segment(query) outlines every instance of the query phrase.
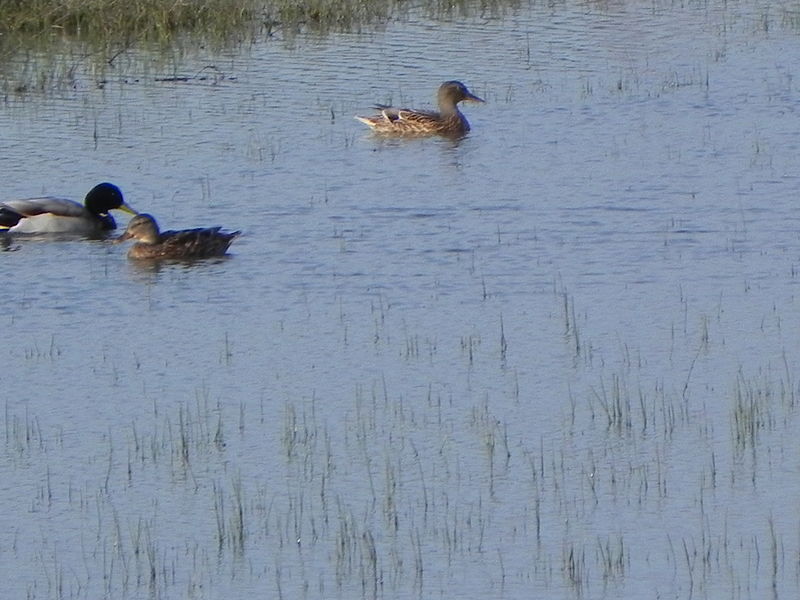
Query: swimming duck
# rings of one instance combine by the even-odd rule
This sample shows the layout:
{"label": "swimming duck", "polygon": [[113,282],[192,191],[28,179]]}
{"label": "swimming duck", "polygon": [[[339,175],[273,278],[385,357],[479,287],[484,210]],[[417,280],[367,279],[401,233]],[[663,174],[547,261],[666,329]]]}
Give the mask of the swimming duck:
{"label": "swimming duck", "polygon": [[105,182],[97,185],[90,190],[86,196],[83,204],[64,198],[47,197],[13,200],[0,203],[0,227],[4,224],[9,231],[16,233],[57,233],[90,236],[98,236],[116,228],[116,222],[108,211],[118,209],[134,215],[138,213],[124,202],[122,193],[116,185]]}
{"label": "swimming duck", "polygon": [[398,108],[379,104],[373,107],[381,111],[377,115],[366,117],[356,116],[355,118],[371,127],[374,132],[386,135],[416,136],[425,135],[464,136],[470,129],[470,125],[457,106],[458,102],[467,101],[483,103],[485,101],[470,92],[463,83],[456,81],[446,81],[439,87],[437,97],[439,112]]}
{"label": "swimming duck", "polygon": [[124,233],[116,239],[116,244],[132,238],[138,241],[128,251],[128,257],[132,259],[195,259],[223,256],[231,243],[241,232],[222,232],[220,227],[204,228],[160,232],[154,217],[144,212],[130,220]]}

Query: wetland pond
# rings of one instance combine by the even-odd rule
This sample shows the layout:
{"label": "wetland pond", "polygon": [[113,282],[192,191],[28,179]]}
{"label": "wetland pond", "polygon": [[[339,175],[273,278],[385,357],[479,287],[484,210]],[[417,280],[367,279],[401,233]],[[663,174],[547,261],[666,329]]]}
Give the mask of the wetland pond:
{"label": "wetland pond", "polygon": [[[119,184],[133,208],[155,214],[166,229],[216,225],[244,231],[225,260],[142,267],[109,241],[13,239],[0,257],[3,342],[0,575],[8,598],[610,598],[797,598],[800,594],[800,319],[799,124],[800,16],[795,5],[754,2],[519,2],[503,11],[434,17],[412,10],[383,25],[348,33],[280,35],[231,48],[131,49],[107,63],[68,43],[56,54],[30,51],[4,67],[6,94],[1,106],[3,199],[52,194],[78,198],[104,179]],[[488,103],[463,107],[473,129],[465,139],[380,140],[352,118],[378,102],[430,107],[439,82],[459,78]],[[52,81],[45,92],[24,82]]]}

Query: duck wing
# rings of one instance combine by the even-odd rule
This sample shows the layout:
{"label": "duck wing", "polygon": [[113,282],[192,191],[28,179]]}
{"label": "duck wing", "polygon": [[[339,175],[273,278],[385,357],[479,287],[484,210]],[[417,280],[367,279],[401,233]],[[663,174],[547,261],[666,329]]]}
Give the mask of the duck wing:
{"label": "duck wing", "polygon": [[422,122],[426,123],[439,122],[441,118],[440,114],[434,111],[430,111],[395,107],[388,105],[376,104],[373,108],[380,111],[380,115],[386,120],[393,122],[401,121]]}
{"label": "duck wing", "polygon": [[442,117],[438,112],[395,107],[387,105],[378,104],[373,107],[381,112],[373,116],[367,117],[355,117],[379,132],[399,134],[423,134],[435,132],[441,128],[443,123]]}
{"label": "duck wing", "polygon": [[438,112],[430,111],[407,109],[397,109],[395,115],[395,121],[404,122],[428,127],[438,125],[442,122],[442,117]]}
{"label": "duck wing", "polygon": [[240,233],[239,231],[229,232],[222,232],[220,227],[212,227],[210,228],[200,228],[176,231],[167,231],[162,233],[160,242],[157,249],[158,254],[164,257],[183,258],[204,258],[224,255],[231,243]]}
{"label": "duck wing", "polygon": [[72,200],[54,197],[40,197],[38,198],[23,199],[11,200],[6,202],[0,203],[0,208],[6,208],[24,217],[30,217],[47,214],[63,217],[84,217],[88,214],[86,208],[81,204]]}

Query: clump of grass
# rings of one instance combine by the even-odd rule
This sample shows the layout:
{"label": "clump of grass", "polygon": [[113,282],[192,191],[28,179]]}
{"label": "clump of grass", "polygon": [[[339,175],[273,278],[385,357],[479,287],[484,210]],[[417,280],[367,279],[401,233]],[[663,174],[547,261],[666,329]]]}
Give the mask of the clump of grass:
{"label": "clump of grass", "polygon": [[272,0],[266,7],[266,13],[274,17],[274,21],[292,28],[308,27],[315,30],[352,29],[358,26],[385,20],[392,14],[396,4],[402,3],[394,0]]}
{"label": "clump of grass", "polygon": [[305,28],[321,31],[355,29],[363,25],[387,20],[402,9],[413,10],[421,8],[433,17],[450,18],[455,14],[465,15],[471,13],[482,14],[500,14],[506,5],[513,5],[517,0],[458,0],[429,0],[422,5],[402,0],[139,0],[135,1],[113,0],[7,0],[0,3],[0,36],[28,35],[54,37],[67,36],[89,41],[168,41],[182,33],[190,33],[214,39],[238,38],[242,32],[264,32],[268,35],[277,28],[293,31]]}
{"label": "clump of grass", "polygon": [[135,2],[116,0],[10,0],[0,3],[0,34],[76,38],[87,41],[168,41],[183,33],[192,33],[215,39],[222,39],[237,36],[242,32],[270,32],[274,28],[293,30],[306,27],[318,30],[344,29],[386,18],[393,12],[397,0],[139,0]]}
{"label": "clump of grass", "polygon": [[142,0],[127,2],[122,0],[0,0],[0,98],[75,89],[84,84],[82,74],[91,73],[89,77],[101,88],[105,83],[107,70],[117,68],[124,61],[117,59],[136,49],[161,50],[164,57],[173,59],[184,51],[207,46],[217,49],[234,47],[279,36],[286,40],[299,33],[309,31],[323,35],[337,31],[352,31],[400,17],[407,13],[422,12],[433,18],[450,19],[454,13],[485,15],[487,5],[492,7],[491,14],[500,14],[506,6],[513,6],[517,0],[429,0],[421,4],[400,0]]}
{"label": "clump of grass", "polygon": [[737,379],[731,421],[731,425],[736,451],[740,454],[748,448],[754,452],[760,433],[774,426],[775,418],[772,413],[773,397],[772,388],[768,382],[763,382],[746,380],[740,371]]}
{"label": "clump of grass", "polygon": [[4,34],[64,34],[85,39],[107,39],[116,37],[158,39],[166,37],[178,32],[201,30],[208,32],[232,32],[256,20],[263,10],[265,0],[140,0],[136,2],[125,2],[117,0],[11,0],[0,3],[0,31]]}

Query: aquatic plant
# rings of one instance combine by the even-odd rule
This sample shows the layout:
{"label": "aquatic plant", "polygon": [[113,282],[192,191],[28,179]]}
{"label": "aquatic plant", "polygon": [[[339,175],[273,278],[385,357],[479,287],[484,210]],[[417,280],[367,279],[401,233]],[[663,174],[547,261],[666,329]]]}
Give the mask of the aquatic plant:
{"label": "aquatic plant", "polygon": [[336,31],[351,31],[385,22],[412,12],[422,13],[432,18],[450,19],[457,14],[500,15],[505,7],[515,5],[518,0],[460,0],[454,3],[443,0],[430,0],[422,4],[396,0],[145,0],[138,2],[121,2],[117,0],[9,0],[0,3],[0,93],[7,96],[31,93],[46,93],[80,86],[80,72],[86,65],[97,85],[104,86],[107,69],[117,67],[139,49],[171,62],[197,48],[221,49],[273,38],[290,39],[299,33],[310,31],[323,35]]}
{"label": "aquatic plant", "polygon": [[67,35],[90,39],[118,37],[135,37],[160,38],[179,31],[202,30],[206,32],[229,32],[254,21],[264,5],[263,0],[144,0],[137,2],[119,2],[115,0],[11,0],[0,4],[0,30],[3,34],[18,33],[54,35]]}
{"label": "aquatic plant", "polygon": [[66,36],[92,41],[168,40],[181,33],[191,33],[214,39],[227,38],[245,32],[270,35],[275,28],[282,28],[289,31],[305,28],[325,31],[354,28],[368,23],[388,19],[400,9],[420,9],[431,14],[449,18],[454,14],[481,13],[497,13],[502,6],[518,4],[517,0],[461,0],[454,2],[431,0],[422,5],[396,0],[145,0],[135,2],[121,2],[117,0],[10,0],[0,3],[0,35],[22,35],[55,38]]}

